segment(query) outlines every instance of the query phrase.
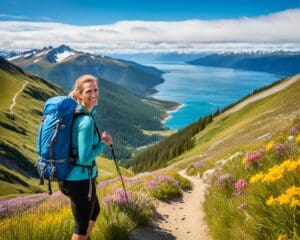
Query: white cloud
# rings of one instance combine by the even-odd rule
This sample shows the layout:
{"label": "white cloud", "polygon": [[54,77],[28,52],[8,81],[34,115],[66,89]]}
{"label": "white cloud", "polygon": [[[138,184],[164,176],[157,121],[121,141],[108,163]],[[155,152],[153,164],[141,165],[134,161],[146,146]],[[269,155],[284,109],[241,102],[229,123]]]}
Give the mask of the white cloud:
{"label": "white cloud", "polygon": [[298,25],[300,21],[300,9],[292,9],[281,12],[253,18],[246,18],[215,20],[203,20],[195,19],[183,21],[175,21],[171,22],[161,21],[121,21],[110,25],[80,26],[51,22],[38,22],[4,21],[0,22],[0,34],[1,38],[0,49],[26,49],[39,48],[50,45],[56,46],[62,44],[66,44],[76,49],[85,50],[92,50],[104,53],[158,52],[178,51],[181,52],[198,52],[210,50],[230,50],[245,48],[250,50],[259,48],[300,50],[300,29]]}
{"label": "white cloud", "polygon": [[27,17],[25,16],[19,16],[7,14],[0,13],[0,18],[11,19],[27,19]]}

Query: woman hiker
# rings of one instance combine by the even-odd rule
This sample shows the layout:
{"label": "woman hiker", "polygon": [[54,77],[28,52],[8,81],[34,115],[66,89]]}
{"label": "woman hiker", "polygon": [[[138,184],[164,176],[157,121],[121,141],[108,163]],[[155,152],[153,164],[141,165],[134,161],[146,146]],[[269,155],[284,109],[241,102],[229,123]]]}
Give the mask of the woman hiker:
{"label": "woman hiker", "polygon": [[73,154],[77,155],[76,163],[65,181],[59,183],[59,187],[62,192],[70,198],[71,202],[71,207],[75,222],[72,240],[86,240],[90,234],[95,224],[95,222],[100,211],[100,207],[96,193],[96,187],[97,167],[95,163],[95,158],[102,152],[106,145],[110,146],[112,143],[112,138],[108,133],[104,132],[99,140],[99,134],[95,131],[96,127],[93,116],[96,111],[95,107],[98,103],[99,91],[97,84],[97,79],[91,75],[83,75],[77,79],[73,91],[70,92],[69,96],[76,100],[78,104],[76,111],[82,112],[85,114],[81,114],[74,119],[72,130],[72,144]]}

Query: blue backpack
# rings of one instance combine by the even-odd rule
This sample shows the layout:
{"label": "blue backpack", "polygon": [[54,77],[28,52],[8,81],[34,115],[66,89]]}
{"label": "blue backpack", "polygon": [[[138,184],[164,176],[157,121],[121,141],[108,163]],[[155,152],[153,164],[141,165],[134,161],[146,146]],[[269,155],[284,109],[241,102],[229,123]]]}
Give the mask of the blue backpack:
{"label": "blue backpack", "polygon": [[72,124],[76,116],[88,113],[76,112],[77,106],[77,102],[72,98],[64,96],[57,96],[46,101],[44,108],[44,115],[39,125],[37,137],[37,150],[38,158],[37,167],[40,178],[40,185],[44,185],[44,179],[45,177],[48,181],[49,196],[52,194],[51,185],[51,181],[64,181],[75,163],[75,158],[72,154],[71,144]]}

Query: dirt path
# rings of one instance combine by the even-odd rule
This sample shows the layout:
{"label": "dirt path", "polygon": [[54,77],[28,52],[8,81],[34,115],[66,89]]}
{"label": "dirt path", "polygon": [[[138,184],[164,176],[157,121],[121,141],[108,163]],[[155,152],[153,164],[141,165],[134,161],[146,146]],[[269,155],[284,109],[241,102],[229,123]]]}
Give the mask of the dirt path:
{"label": "dirt path", "polygon": [[137,229],[133,232],[132,239],[135,240],[172,240],[170,239],[184,240],[188,239],[195,240],[211,240],[206,223],[204,219],[205,215],[202,206],[204,199],[205,190],[206,186],[199,177],[189,177],[182,171],[178,173],[187,178],[192,182],[194,187],[192,191],[184,193],[182,198],[171,202],[170,203],[160,202],[157,208],[157,217],[150,227],[141,229]]}
{"label": "dirt path", "polygon": [[260,93],[256,94],[255,95],[250,97],[244,101],[238,104],[232,108],[225,112],[225,114],[229,114],[231,113],[239,110],[248,104],[273,94],[287,87],[295,82],[300,79],[300,74],[299,74],[292,77],[287,81],[284,81],[284,82],[277,85]]}
{"label": "dirt path", "polygon": [[12,101],[13,102],[10,107],[10,112],[13,113],[13,107],[14,107],[16,103],[16,99],[19,93],[20,94],[22,92],[28,83],[28,81],[26,81],[23,85],[21,89],[17,92],[16,93],[13,98]]}

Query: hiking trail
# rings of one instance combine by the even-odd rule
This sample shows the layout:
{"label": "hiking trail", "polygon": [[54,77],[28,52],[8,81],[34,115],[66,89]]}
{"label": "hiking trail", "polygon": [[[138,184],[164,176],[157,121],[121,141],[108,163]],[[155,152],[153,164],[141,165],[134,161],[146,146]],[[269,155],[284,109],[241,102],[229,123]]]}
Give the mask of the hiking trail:
{"label": "hiking trail", "polygon": [[289,79],[288,80],[278,84],[268,89],[251,96],[235,106],[227,110],[225,113],[227,115],[233,112],[237,111],[241,109],[245,106],[253,102],[261,99],[271,95],[280,91],[286,88],[300,79],[300,74],[296,74],[298,75],[295,75]]}
{"label": "hiking trail", "polygon": [[205,214],[202,205],[204,201],[205,191],[207,186],[199,176],[187,176],[184,170],[177,173],[191,181],[193,185],[193,190],[183,193],[183,197],[174,201],[166,202],[160,201],[156,209],[157,211],[156,217],[148,227],[135,229],[132,233],[131,239],[134,240],[173,240],[171,239],[184,240],[188,239],[195,240],[211,240],[205,220]]}
{"label": "hiking trail", "polygon": [[13,102],[10,106],[10,112],[13,113],[13,108],[16,104],[16,99],[19,93],[20,94],[22,92],[28,83],[28,81],[24,82],[24,83],[21,89],[17,92],[16,93],[13,98],[12,101]]}

